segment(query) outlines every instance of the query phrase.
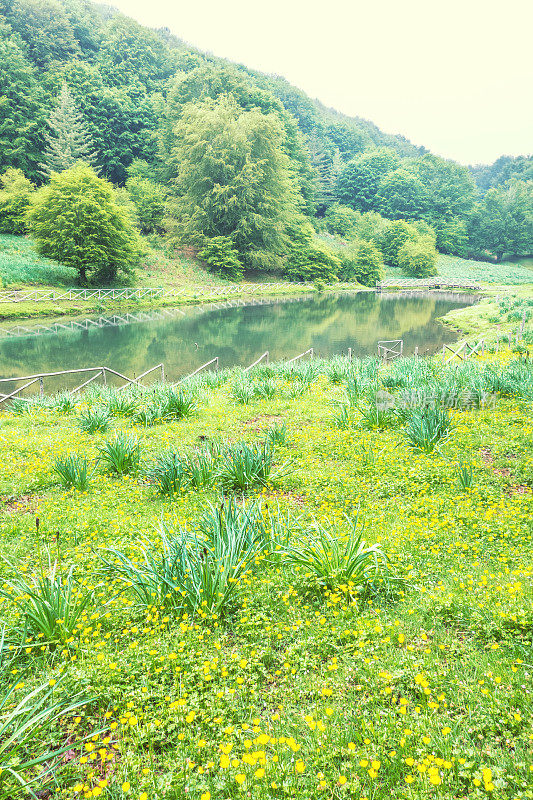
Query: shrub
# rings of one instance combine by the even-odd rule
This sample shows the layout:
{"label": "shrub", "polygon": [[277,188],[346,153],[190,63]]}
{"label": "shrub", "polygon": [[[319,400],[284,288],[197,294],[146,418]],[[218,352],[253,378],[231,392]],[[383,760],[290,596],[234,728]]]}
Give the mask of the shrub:
{"label": "shrub", "polygon": [[124,432],[118,432],[112,440],[106,440],[103,444],[98,447],[100,457],[109,472],[115,473],[120,475],[135,472],[138,470],[140,459],[140,446],[137,437],[132,434],[128,434]]}
{"label": "shrub", "polygon": [[166,420],[178,420],[192,416],[198,411],[198,395],[191,389],[185,389],[181,388],[175,389],[170,388],[163,393],[160,399],[162,417]]}
{"label": "shrub", "polygon": [[351,248],[345,248],[337,254],[341,263],[341,268],[339,272],[339,278],[342,280],[356,280],[363,285],[370,286],[374,284],[383,277],[383,259],[381,253],[377,247],[370,242],[362,241]]}
{"label": "shrub", "polygon": [[432,276],[437,274],[437,270],[436,265],[438,254],[431,240],[425,237],[422,237],[416,241],[406,241],[399,250],[397,261],[399,267],[406,273],[411,276],[419,278]]}
{"label": "shrub", "polygon": [[458,480],[460,487],[464,490],[471,488],[473,484],[473,469],[471,464],[458,463],[457,468],[457,472]]}
{"label": "shrub", "polygon": [[103,559],[105,572],[125,583],[127,590],[134,594],[140,606],[145,608],[156,605],[171,610],[176,614],[198,612],[204,617],[208,614],[221,614],[226,610],[238,591],[241,580],[260,549],[257,543],[248,544],[248,530],[246,526],[226,528],[227,536],[215,536],[213,540],[199,539],[184,528],[178,528],[176,533],[163,526],[160,530],[161,548],[155,552],[151,542],[143,541],[141,549],[141,558],[133,561],[120,551],[111,548]]}
{"label": "shrub", "polygon": [[336,234],[345,238],[350,238],[355,235],[358,223],[361,215],[348,206],[335,203],[328,207],[324,216],[324,220],[327,231],[332,234]]}
{"label": "shrub", "polygon": [[109,415],[117,416],[132,417],[136,412],[139,405],[138,399],[124,392],[115,391],[110,397],[107,404],[107,411]]}
{"label": "shrub", "polygon": [[97,176],[93,169],[81,162],[61,173],[53,173],[50,182],[35,193],[28,216],[30,229],[34,236],[39,253],[78,270],[80,280],[84,285],[89,279],[95,283],[108,282],[120,274],[128,276],[138,261],[141,253],[141,243],[127,212],[116,203],[112,185]]}
{"label": "shrub", "polygon": [[453,430],[453,425],[447,409],[431,408],[414,409],[408,419],[407,428],[404,434],[404,438],[409,446],[428,454],[434,451],[440,443],[445,441],[451,434]]}
{"label": "shrub", "polygon": [[419,237],[419,233],[414,225],[403,220],[390,221],[382,234],[380,245],[385,262],[393,266],[399,266],[399,253],[402,246],[409,241],[416,241]]}
{"label": "shrub", "polygon": [[313,229],[310,224],[306,223],[300,226],[292,226],[290,230],[290,242],[288,248],[288,253],[285,264],[284,273],[290,280],[299,281],[313,281],[320,279],[329,282],[335,280],[340,267],[339,260],[324,243],[313,239]]}
{"label": "shrub", "polygon": [[29,208],[31,196],[34,189],[30,181],[26,179],[22,171],[14,168],[8,168],[0,178],[0,233],[20,235],[27,232],[27,212]]}
{"label": "shrub", "polygon": [[139,177],[130,177],[126,183],[126,188],[131,199],[135,207],[140,228],[143,233],[161,232],[165,210],[166,192],[165,187],[147,178]]}
{"label": "shrub", "polygon": [[59,475],[62,485],[66,488],[75,488],[81,491],[85,491],[89,487],[88,469],[88,465],[86,457],[82,457],[74,454],[70,454],[64,458],[57,458],[54,467],[54,471]]}
{"label": "shrub", "polygon": [[198,254],[199,258],[204,261],[210,271],[221,277],[234,281],[238,281],[242,278],[243,272],[243,266],[239,258],[238,252],[233,245],[232,238],[224,236],[218,236],[207,240]]}

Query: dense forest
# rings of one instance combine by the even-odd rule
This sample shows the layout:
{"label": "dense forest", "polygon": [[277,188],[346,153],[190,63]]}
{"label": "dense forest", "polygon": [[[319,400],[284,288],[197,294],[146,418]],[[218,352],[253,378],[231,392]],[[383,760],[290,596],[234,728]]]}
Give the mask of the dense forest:
{"label": "dense forest", "polygon": [[[369,284],[379,277],[384,260],[415,276],[434,272],[437,252],[497,259],[531,253],[533,249],[533,157],[501,158],[493,165],[468,168],[433,155],[399,136],[387,135],[365,119],[347,117],[314,101],[280,77],[264,75],[195,50],[166,30],[149,30],[110,8],[79,0],[0,0],[0,233],[23,233],[30,229],[41,252],[78,268],[82,279],[107,280],[132,266],[142,250],[135,238],[140,233],[163,233],[178,246],[195,246],[207,267],[237,280],[246,269],[272,270],[293,279],[356,279]],[[58,224],[66,232],[72,201],[81,193],[92,200],[85,204],[85,241],[97,226],[94,243],[80,262],[79,249],[58,241]],[[95,263],[103,247],[115,253]],[[129,255],[117,262],[118,244]]]}

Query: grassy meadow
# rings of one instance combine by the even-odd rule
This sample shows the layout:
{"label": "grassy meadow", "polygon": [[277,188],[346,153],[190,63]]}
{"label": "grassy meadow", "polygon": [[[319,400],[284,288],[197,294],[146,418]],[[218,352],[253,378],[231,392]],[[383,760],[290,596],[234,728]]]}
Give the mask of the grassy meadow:
{"label": "grassy meadow", "polygon": [[446,366],[439,361],[404,359],[384,368],[374,359],[354,363],[341,359],[205,374],[175,389],[165,386],[121,392],[97,387],[76,399],[66,395],[14,405],[0,415],[0,643],[0,799],[29,796],[21,783],[28,780],[39,798],[111,798],[115,800],[233,800],[237,798],[406,798],[493,798],[525,800],[533,797],[532,599],[533,375],[532,363],[507,352]]}

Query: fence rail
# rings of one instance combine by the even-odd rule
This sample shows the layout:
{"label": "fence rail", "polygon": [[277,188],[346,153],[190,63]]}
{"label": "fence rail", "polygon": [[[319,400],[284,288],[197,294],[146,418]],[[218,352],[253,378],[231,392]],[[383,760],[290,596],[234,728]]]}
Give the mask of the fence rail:
{"label": "fence rail", "polygon": [[444,289],[465,289],[478,290],[481,288],[480,284],[474,281],[455,279],[451,279],[441,276],[426,278],[400,279],[392,278],[376,282],[376,289],[379,293],[382,289],[396,288],[400,289],[405,288]]}
{"label": "fence rail", "polygon": [[229,296],[240,294],[253,294],[263,291],[280,291],[295,287],[310,288],[314,285],[310,283],[278,282],[272,283],[245,283],[230,285],[196,286],[167,288],[161,287],[132,287],[92,289],[74,288],[57,289],[5,290],[0,290],[0,302],[59,302],[63,300],[89,301],[94,300],[118,300],[191,297],[195,298]]}

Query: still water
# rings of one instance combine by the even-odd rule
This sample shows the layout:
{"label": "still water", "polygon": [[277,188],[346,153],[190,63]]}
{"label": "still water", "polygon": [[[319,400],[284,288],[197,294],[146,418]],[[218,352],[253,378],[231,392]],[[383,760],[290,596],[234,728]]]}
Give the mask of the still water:
{"label": "still water", "polygon": [[[63,319],[58,327],[51,323],[25,322],[26,333],[16,326],[5,323],[0,327],[0,377],[7,377],[101,365],[109,366],[129,376],[138,375],[158,363],[164,361],[167,378],[176,380],[217,355],[220,367],[251,364],[264,350],[269,350],[271,360],[291,358],[313,346],[317,356],[326,356],[347,351],[350,346],[356,356],[376,355],[378,339],[404,339],[404,353],[411,354],[418,345],[420,354],[432,353],[458,337],[437,320],[449,311],[469,305],[477,300],[471,295],[436,293],[376,294],[372,292],[308,295],[303,298],[277,299],[245,305],[216,304],[120,315],[122,322],[111,315],[92,318],[100,327],[80,318],[75,323],[87,325],[87,330]],[[47,382],[47,391],[59,388]]]}

